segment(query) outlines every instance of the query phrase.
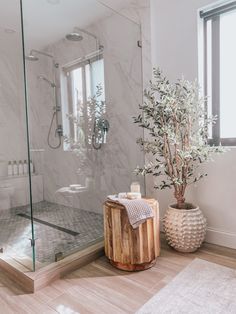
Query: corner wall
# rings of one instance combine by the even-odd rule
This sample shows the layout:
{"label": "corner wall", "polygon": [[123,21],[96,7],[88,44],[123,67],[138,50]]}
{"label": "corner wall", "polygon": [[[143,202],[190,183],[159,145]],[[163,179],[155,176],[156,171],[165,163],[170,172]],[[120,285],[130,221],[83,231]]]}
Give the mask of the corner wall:
{"label": "corner wall", "polygon": [[[198,23],[197,10],[203,6],[216,2],[211,0],[151,0],[151,31],[152,53],[152,60],[153,66],[159,66],[171,80],[175,80],[183,75],[186,79],[193,80],[198,77]],[[236,177],[236,149],[232,147],[231,151],[222,156],[215,156],[215,163],[209,163],[204,166],[205,170],[208,174],[207,178],[189,191],[188,198],[200,206],[208,220],[207,242],[213,243],[229,247],[236,248],[236,215],[235,196],[236,185],[235,181]],[[147,182],[148,193],[156,196],[160,200],[161,213],[162,217],[166,208],[173,200],[171,191],[158,192],[154,191],[151,177]]]}

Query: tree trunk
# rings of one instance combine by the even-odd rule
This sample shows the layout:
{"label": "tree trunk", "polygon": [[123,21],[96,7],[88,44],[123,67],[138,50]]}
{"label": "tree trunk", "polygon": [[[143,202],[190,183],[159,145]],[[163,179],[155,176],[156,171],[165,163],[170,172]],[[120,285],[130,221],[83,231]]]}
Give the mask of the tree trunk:
{"label": "tree trunk", "polygon": [[177,209],[186,209],[185,196],[184,198],[185,190],[186,186],[182,185],[178,186],[173,187],[175,188],[175,190],[174,195],[177,201]]}
{"label": "tree trunk", "polygon": [[181,196],[177,199],[177,205],[178,209],[185,209],[185,198]]}
{"label": "tree trunk", "polygon": [[175,193],[174,195],[177,201],[177,208],[180,209],[184,209],[185,207],[185,199],[183,194],[179,192],[175,192]]}

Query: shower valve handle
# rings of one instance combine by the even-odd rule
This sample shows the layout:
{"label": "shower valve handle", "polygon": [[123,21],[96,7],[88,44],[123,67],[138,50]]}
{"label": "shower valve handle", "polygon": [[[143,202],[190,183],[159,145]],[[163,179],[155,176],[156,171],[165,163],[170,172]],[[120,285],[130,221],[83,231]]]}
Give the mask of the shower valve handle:
{"label": "shower valve handle", "polygon": [[59,112],[57,111],[61,111],[61,106],[57,105],[58,106],[54,106],[53,109],[53,110]]}
{"label": "shower valve handle", "polygon": [[61,138],[63,135],[63,130],[62,125],[58,125],[57,130],[56,128],[56,132]]}

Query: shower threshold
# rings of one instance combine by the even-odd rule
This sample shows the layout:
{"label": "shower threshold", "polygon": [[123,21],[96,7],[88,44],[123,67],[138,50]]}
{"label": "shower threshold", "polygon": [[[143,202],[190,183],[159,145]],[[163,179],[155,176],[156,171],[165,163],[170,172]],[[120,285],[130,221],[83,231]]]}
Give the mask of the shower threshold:
{"label": "shower threshold", "polygon": [[[53,280],[59,278],[65,274],[90,262],[103,254],[103,215],[92,212],[45,201],[33,204],[34,222],[34,239],[32,241],[30,208],[29,205],[14,208],[0,213],[0,235],[2,252],[0,252],[0,267],[6,271],[12,279],[18,282],[26,291],[33,292],[47,285]],[[33,263],[32,256],[34,252],[35,270],[37,271],[33,272]],[[35,246],[33,253],[31,245]],[[6,218],[8,222],[6,225]]]}
{"label": "shower threshold", "polygon": [[26,267],[17,260],[10,255],[4,253],[0,255],[0,268],[6,272],[10,278],[23,288],[27,293],[33,293],[47,286],[57,279],[61,278],[67,274],[93,261],[103,255],[104,255],[104,242],[105,241],[101,240],[96,243],[80,251],[70,255],[66,257],[59,261],[50,264],[33,272],[29,271]]}

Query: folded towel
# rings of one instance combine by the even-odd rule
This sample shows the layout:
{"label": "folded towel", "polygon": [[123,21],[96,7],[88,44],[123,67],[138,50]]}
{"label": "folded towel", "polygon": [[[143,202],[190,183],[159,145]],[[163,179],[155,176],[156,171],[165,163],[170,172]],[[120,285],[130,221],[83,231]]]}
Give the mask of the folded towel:
{"label": "folded towel", "polygon": [[108,199],[114,202],[119,203],[124,206],[127,212],[128,218],[131,225],[134,229],[138,227],[139,225],[143,223],[148,219],[154,217],[153,209],[151,207],[144,199],[137,199],[131,200],[123,198],[119,198],[116,196],[111,195],[107,197],[109,198]]}

